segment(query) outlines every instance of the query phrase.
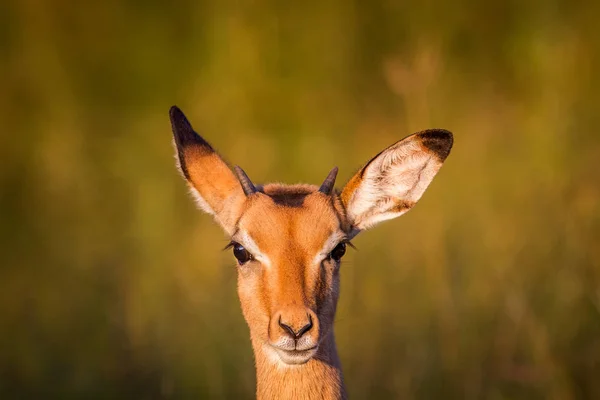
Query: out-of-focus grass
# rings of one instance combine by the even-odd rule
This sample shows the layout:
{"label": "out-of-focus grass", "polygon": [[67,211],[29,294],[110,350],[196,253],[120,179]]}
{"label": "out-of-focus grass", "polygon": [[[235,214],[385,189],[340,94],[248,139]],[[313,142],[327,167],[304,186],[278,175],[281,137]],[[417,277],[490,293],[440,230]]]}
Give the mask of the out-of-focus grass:
{"label": "out-of-focus grass", "polygon": [[227,240],[209,218],[196,211],[174,167],[167,110],[171,104],[179,104],[207,139],[257,181],[320,182],[333,164],[341,167],[340,184],[373,154],[411,132],[430,127],[444,127],[455,132],[455,150],[418,206],[406,216],[360,235],[354,242],[360,250],[345,257],[336,332],[348,389],[354,398],[410,398],[567,399],[600,397],[600,108],[598,15],[600,3],[589,1],[478,2],[467,0],[440,2],[304,2],[298,5],[263,2],[90,2],[25,0],[0,3],[0,266],[0,398],[252,398],[255,373],[248,335],[235,292],[236,270],[229,254],[218,251]]}

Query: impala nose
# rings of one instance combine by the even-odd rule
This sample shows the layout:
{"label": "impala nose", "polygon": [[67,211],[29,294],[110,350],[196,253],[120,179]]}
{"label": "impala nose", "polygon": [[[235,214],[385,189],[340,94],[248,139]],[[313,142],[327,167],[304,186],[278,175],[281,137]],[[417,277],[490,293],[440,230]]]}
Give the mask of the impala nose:
{"label": "impala nose", "polygon": [[[296,341],[305,336],[310,332],[314,334],[312,336],[318,335],[318,320],[313,311],[307,308],[294,306],[296,307],[287,307],[276,313],[271,321],[271,327],[273,334],[286,336]],[[276,336],[271,339],[277,340]]]}
{"label": "impala nose", "polygon": [[303,326],[298,327],[296,324],[296,326],[283,322],[280,316],[278,321],[279,325],[290,337],[294,339],[298,339],[302,337],[305,333],[311,330],[313,326],[312,317],[307,313],[308,322]]}

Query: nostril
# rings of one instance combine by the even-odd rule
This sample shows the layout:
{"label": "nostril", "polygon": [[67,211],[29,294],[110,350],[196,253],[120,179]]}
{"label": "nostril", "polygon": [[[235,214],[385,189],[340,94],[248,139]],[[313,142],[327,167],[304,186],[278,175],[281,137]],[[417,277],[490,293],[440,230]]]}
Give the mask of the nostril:
{"label": "nostril", "polygon": [[289,333],[292,338],[296,338],[296,334],[292,328],[288,325],[282,322],[280,317],[278,322],[280,327]]}
{"label": "nostril", "polygon": [[309,315],[308,314],[309,321],[310,322],[303,327],[297,332],[296,338],[300,338],[301,337],[307,332],[311,330],[313,326],[312,317]]}

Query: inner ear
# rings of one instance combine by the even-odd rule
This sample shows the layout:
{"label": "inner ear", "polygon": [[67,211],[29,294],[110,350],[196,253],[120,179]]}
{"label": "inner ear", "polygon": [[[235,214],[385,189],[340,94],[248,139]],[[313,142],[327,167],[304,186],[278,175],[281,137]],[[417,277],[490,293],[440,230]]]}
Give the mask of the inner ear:
{"label": "inner ear", "polygon": [[412,208],[420,198],[439,170],[449,153],[453,143],[453,137],[450,131],[435,129],[416,133],[388,147],[368,162],[360,171],[355,174],[344,188],[341,194],[341,198],[353,227],[353,235],[381,221],[397,217],[403,214]]}

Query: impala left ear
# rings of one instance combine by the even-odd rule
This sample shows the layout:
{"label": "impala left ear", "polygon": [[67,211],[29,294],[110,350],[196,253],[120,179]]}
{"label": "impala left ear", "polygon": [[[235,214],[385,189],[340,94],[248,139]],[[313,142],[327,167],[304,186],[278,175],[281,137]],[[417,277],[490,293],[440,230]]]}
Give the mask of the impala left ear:
{"label": "impala left ear", "polygon": [[216,152],[205,139],[196,133],[182,111],[174,105],[170,110],[170,115],[179,169],[186,180],[199,207],[204,211],[214,216],[216,220],[229,235],[233,234],[236,222],[240,214],[247,196],[257,190],[240,167],[236,167],[236,175],[231,171],[228,165]]}
{"label": "impala left ear", "polygon": [[429,185],[449,154],[453,144],[453,136],[450,131],[439,129],[432,129],[413,134],[394,144],[384,150],[372,159],[359,171],[355,174],[342,190],[341,198],[352,226],[351,237],[379,222],[398,217],[412,208],[421,197],[425,190]]}

